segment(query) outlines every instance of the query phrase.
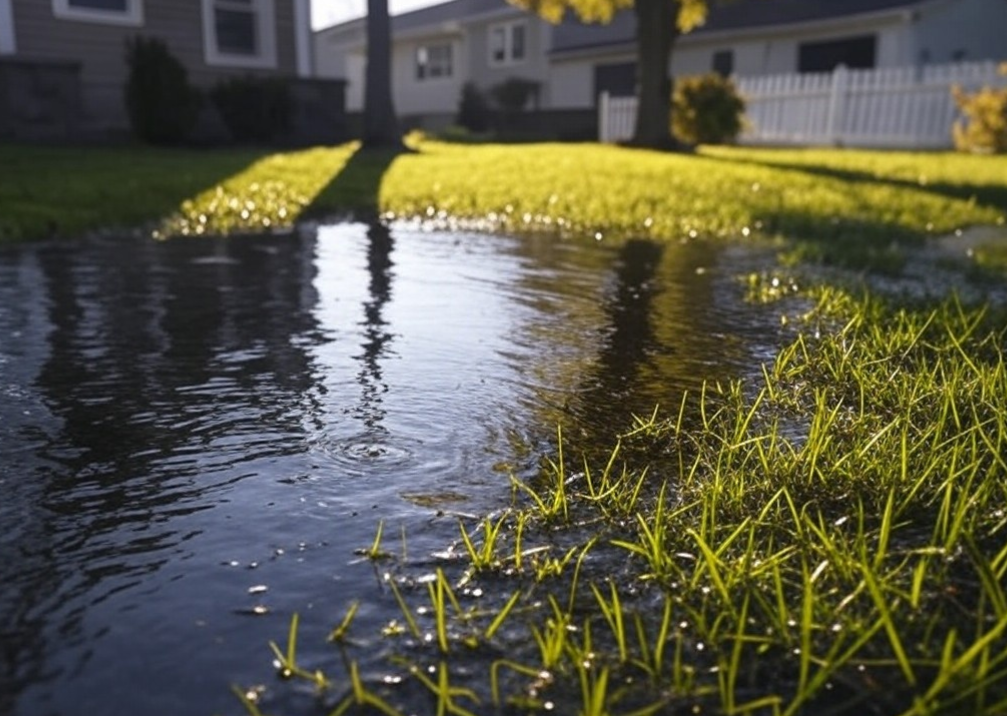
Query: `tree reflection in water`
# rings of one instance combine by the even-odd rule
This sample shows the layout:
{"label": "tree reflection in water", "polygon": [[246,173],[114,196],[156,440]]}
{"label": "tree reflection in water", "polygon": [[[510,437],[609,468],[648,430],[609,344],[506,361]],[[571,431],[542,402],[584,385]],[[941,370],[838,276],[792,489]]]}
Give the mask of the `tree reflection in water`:
{"label": "tree reflection in water", "polygon": [[383,310],[391,298],[392,266],[391,255],[394,243],[390,230],[385,224],[376,220],[370,223],[367,230],[368,244],[367,252],[368,284],[368,299],[363,303],[364,319],[364,342],[362,346],[361,369],[357,376],[362,389],[361,401],[355,413],[370,430],[383,431],[382,421],[385,416],[381,395],[389,390],[383,379],[380,359],[385,355],[393,334],[387,330],[387,322],[383,316]]}

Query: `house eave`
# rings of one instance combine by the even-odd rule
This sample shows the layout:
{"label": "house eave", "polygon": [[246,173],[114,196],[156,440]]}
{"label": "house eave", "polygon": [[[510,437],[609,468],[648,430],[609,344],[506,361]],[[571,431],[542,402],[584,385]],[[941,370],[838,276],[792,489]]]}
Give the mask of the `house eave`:
{"label": "house eave", "polygon": [[[948,0],[931,0],[907,6],[872,12],[859,13],[852,15],[781,24],[719,30],[705,30],[701,28],[694,32],[680,36],[676,41],[676,45],[685,46],[710,43],[726,43],[758,37],[799,33],[813,33],[825,30],[839,30],[873,24],[896,22],[910,22],[920,7],[943,4]],[[619,41],[608,43],[595,43],[548,51],[549,58],[554,61],[579,59],[602,53],[607,55],[635,52],[636,44],[632,41]]]}

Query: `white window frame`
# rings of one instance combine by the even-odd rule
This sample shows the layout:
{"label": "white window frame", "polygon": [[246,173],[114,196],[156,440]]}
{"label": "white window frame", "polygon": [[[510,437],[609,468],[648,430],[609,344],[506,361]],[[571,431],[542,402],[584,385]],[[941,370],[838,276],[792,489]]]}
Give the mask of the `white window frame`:
{"label": "white window frame", "polygon": [[143,0],[125,0],[126,9],[124,12],[91,8],[75,7],[71,4],[72,0],[52,0],[52,8],[54,16],[58,19],[106,24],[138,27],[144,25]]}
{"label": "white window frame", "polygon": [[275,0],[251,0],[250,8],[255,20],[256,37],[258,42],[257,53],[253,55],[240,54],[223,52],[219,49],[216,35],[215,10],[219,5],[226,10],[230,0],[202,0],[204,58],[207,64],[212,66],[273,69],[277,67],[275,8]]}
{"label": "white window frame", "polygon": [[[455,55],[454,44],[450,41],[445,41],[441,42],[432,42],[421,44],[416,47],[415,58],[415,70],[414,77],[417,82],[432,82],[452,79],[454,75]],[[427,73],[421,77],[419,72],[420,64],[419,55],[425,51],[429,54],[431,50],[436,48],[439,49],[445,48],[448,50],[447,65],[447,72],[435,75],[428,74],[432,63],[428,60],[425,66],[427,69]],[[443,69],[444,62],[437,64]]]}
{"label": "white window frame", "polygon": [[10,0],[0,0],[0,56],[16,54],[17,48],[12,5]]}
{"label": "white window frame", "polygon": [[[489,25],[487,38],[488,64],[493,67],[504,67],[522,64],[527,61],[528,55],[529,33],[527,20],[516,20]],[[524,37],[523,55],[519,58],[514,58],[514,32],[517,27],[522,28]],[[501,60],[494,56],[493,37],[497,31],[502,31],[504,39],[504,56]]]}

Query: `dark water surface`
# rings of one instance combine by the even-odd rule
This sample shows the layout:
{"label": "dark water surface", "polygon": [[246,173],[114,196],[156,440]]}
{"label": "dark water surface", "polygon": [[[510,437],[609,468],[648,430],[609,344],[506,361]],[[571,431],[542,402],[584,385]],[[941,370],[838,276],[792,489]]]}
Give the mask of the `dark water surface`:
{"label": "dark water surface", "polygon": [[753,251],[697,243],[663,246],[640,241],[621,245],[430,233],[345,223],[288,236],[154,241],[111,239],[0,249],[0,714],[14,716],[231,714],[243,711],[228,686],[271,681],[269,640],[284,641],[291,613],[300,611],[305,658],[355,599],[364,599],[358,619],[368,634],[395,615],[377,595],[374,567],[353,553],[371,543],[380,520],[385,522],[386,545],[419,564],[457,535],[457,513],[483,515],[508,503],[511,473],[528,474],[548,447],[558,420],[588,439],[606,440],[656,403],[675,407],[683,390],[757,369],[777,345],[778,316],[770,309],[744,305],[737,276],[767,261]]}

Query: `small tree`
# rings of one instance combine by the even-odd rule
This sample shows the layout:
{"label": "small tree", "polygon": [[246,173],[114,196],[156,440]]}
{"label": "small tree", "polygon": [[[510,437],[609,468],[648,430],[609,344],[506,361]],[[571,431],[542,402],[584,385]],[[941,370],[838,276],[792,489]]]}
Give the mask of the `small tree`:
{"label": "small tree", "polygon": [[246,76],[228,78],[217,83],[210,92],[210,96],[232,138],[239,142],[268,142],[277,139],[289,130],[293,106],[288,83],[282,78]]}
{"label": "small tree", "polygon": [[[964,117],[954,123],[952,131],[954,143],[957,149],[964,151],[986,153],[1007,153],[1007,87],[999,88],[984,87],[976,93],[968,94],[956,85],[952,90],[955,101]],[[1007,62],[1000,66],[1000,74],[1007,74]]]}
{"label": "small tree", "polygon": [[732,81],[715,72],[703,75],[678,79],[672,102],[672,130],[677,138],[690,144],[720,144],[734,142],[742,130],[745,104]]}
{"label": "small tree", "polygon": [[537,104],[537,100],[540,86],[538,82],[520,77],[510,77],[490,89],[490,93],[494,101],[504,112],[516,114],[524,110],[530,102]]}
{"label": "small tree", "polygon": [[142,141],[153,144],[176,144],[185,140],[195,125],[202,97],[189,83],[186,69],[172,54],[164,42],[156,38],[137,37],[127,40],[125,57],[129,72],[124,91],[126,109],[134,135]]}
{"label": "small tree", "polygon": [[467,82],[462,86],[456,121],[458,125],[467,129],[472,132],[485,132],[489,126],[489,108],[485,96],[473,82]]}

